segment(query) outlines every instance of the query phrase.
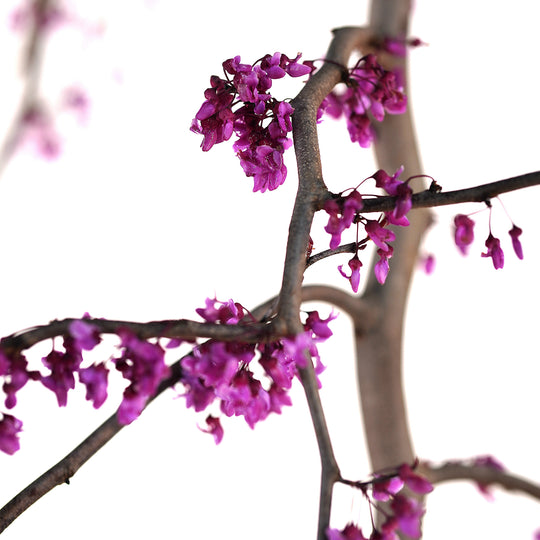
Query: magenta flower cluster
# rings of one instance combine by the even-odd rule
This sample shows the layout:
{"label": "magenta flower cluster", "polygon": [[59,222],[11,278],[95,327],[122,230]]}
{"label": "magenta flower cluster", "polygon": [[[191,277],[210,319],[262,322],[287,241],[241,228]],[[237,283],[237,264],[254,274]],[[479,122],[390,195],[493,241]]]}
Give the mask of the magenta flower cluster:
{"label": "magenta flower cluster", "polygon": [[[8,355],[0,349],[0,375],[4,381],[2,388],[5,395],[4,404],[9,411],[17,405],[17,394],[30,380],[37,381],[55,394],[59,406],[67,406],[68,392],[75,388],[77,380],[86,387],[86,398],[97,409],[107,400],[108,377],[110,369],[104,362],[93,363],[84,367],[83,351],[90,351],[101,342],[100,334],[93,324],[84,319],[88,316],[82,319],[73,321],[69,327],[69,333],[63,337],[63,348],[57,348],[54,344],[52,350],[41,360],[46,372],[28,369],[28,362],[22,353]],[[164,359],[164,350],[160,344],[141,339],[127,329],[122,329],[117,333],[120,340],[119,355],[111,360],[116,369],[128,381],[118,412],[118,419],[121,424],[129,424],[139,416],[149,398],[154,395],[160,382],[170,373]],[[0,423],[0,450],[12,454],[19,449],[18,435],[22,429],[22,422],[11,415],[4,413]]]}
{"label": "magenta flower cluster", "polygon": [[354,67],[349,71],[345,80],[346,90],[341,93],[333,91],[323,100],[319,110],[319,119],[325,113],[334,118],[345,117],[350,138],[352,142],[358,142],[361,147],[369,147],[375,136],[372,120],[382,122],[386,114],[401,114],[405,112],[407,105],[407,100],[397,73],[386,70],[377,62],[375,55],[370,54],[360,59]]}
{"label": "magenta flower cluster", "polygon": [[203,135],[202,148],[204,152],[210,150],[214,145],[230,139],[233,134],[238,137],[233,146],[245,174],[254,179],[254,191],[262,192],[275,190],[286,180],[287,170],[282,157],[285,151],[292,143],[287,134],[292,130],[291,117],[294,108],[286,101],[278,101],[269,93],[273,80],[282,78],[286,76],[299,77],[309,74],[313,68],[310,62],[300,62],[300,53],[293,60],[277,51],[274,55],[267,55],[254,64],[243,64],[239,55],[223,62],[225,79],[213,75],[210,80],[211,87],[205,91],[205,100],[192,122],[191,131]]}
{"label": "magenta flower cluster", "polygon": [[[454,239],[456,245],[463,255],[467,254],[470,247],[474,240],[474,229],[475,223],[469,216],[462,214],[457,214],[454,219]],[[495,269],[501,269],[504,265],[504,253],[500,244],[500,240],[493,235],[490,224],[488,236],[485,242],[486,252],[482,253],[482,257],[491,258]],[[523,251],[520,239],[522,233],[522,229],[512,223],[512,227],[508,232],[511,239],[513,249],[517,257],[521,260],[523,259]]]}
{"label": "magenta flower cluster", "polygon": [[[201,412],[215,403],[215,408],[219,413],[228,417],[241,415],[251,428],[272,413],[280,414],[283,406],[292,405],[288,394],[299,367],[306,367],[308,361],[314,360],[316,375],[320,374],[324,369],[317,350],[317,344],[333,335],[327,324],[336,317],[332,314],[326,319],[321,319],[317,311],[309,313],[304,324],[304,332],[294,337],[284,338],[275,342],[254,344],[238,342],[225,342],[209,340],[199,345],[182,361],[184,394],[187,406]],[[245,308],[231,300],[224,302],[213,299],[207,299],[205,308],[196,311],[205,321],[221,324],[250,325],[251,319]],[[219,417],[209,413],[206,420],[207,428],[200,428],[213,435],[217,444],[223,438],[223,430]]]}
{"label": "magenta flower cluster", "polygon": [[[317,350],[317,344],[333,335],[327,324],[336,316],[332,314],[326,319],[321,319],[316,311],[307,314],[303,333],[271,343],[220,342],[213,340],[194,345],[192,351],[182,360],[182,380],[187,406],[201,412],[215,401],[219,402],[219,409],[225,416],[243,416],[251,427],[272,413],[280,413],[282,407],[291,404],[288,392],[299,367],[305,367],[308,361],[315,360],[315,373],[320,374],[324,369]],[[165,361],[165,349],[158,339],[152,340],[142,339],[126,327],[116,331],[119,342],[116,355],[107,362],[85,363],[83,351],[92,351],[102,340],[100,333],[87,314],[83,319],[72,322],[60,348],[54,342],[51,350],[42,360],[44,371],[30,369],[26,358],[21,352],[9,354],[0,348],[0,376],[3,380],[4,406],[9,411],[17,405],[18,392],[30,381],[36,381],[54,393],[59,406],[66,406],[69,392],[79,381],[86,389],[86,398],[97,410],[108,398],[108,379],[112,366],[127,382],[117,413],[119,423],[125,425],[134,421],[141,413],[150,398],[155,395],[161,382],[169,376],[170,370]],[[205,321],[221,324],[249,324],[252,320],[241,304],[207,299],[205,307],[196,311]],[[13,455],[19,448],[19,435],[22,429],[22,422],[11,414],[3,413],[0,419],[0,450]],[[211,416],[207,420],[208,429],[219,443],[223,433],[219,419]],[[165,348],[177,347],[184,342],[171,339]]]}
{"label": "magenta flower cluster", "polygon": [[371,507],[382,511],[378,506],[378,502],[388,502],[387,509],[384,510],[385,520],[378,529],[374,526],[369,538],[364,535],[360,527],[353,523],[348,524],[341,530],[328,528],[327,533],[328,540],[369,540],[398,540],[398,532],[412,538],[421,538],[421,519],[425,512],[423,506],[414,498],[402,492],[404,486],[414,493],[421,495],[429,493],[433,490],[432,484],[422,476],[416,473],[410,465],[402,464],[395,473],[377,476],[370,482],[363,483],[358,485]]}
{"label": "magenta flower cluster", "polygon": [[[386,227],[390,225],[408,226],[407,214],[412,206],[412,190],[409,184],[409,180],[403,181],[398,179],[404,168],[399,168],[391,177],[383,170],[378,170],[372,177],[375,181],[376,186],[384,191],[386,195],[395,197],[395,204],[392,210],[384,213],[379,220],[368,219],[361,214],[363,203],[361,194],[355,189],[346,195],[341,194],[336,198],[329,199],[324,205],[324,209],[330,217],[324,230],[331,235],[330,249],[335,249],[340,245],[342,233],[356,223],[357,231],[356,251],[348,263],[350,274],[345,273],[341,264],[338,269],[342,276],[348,279],[354,292],[358,291],[360,279],[360,269],[362,265],[357,252],[364,248],[368,241],[372,241],[377,249],[378,260],[374,268],[375,276],[379,283],[384,284],[389,271],[389,260],[393,254],[393,248],[389,243],[395,240],[395,233]],[[366,237],[358,241],[358,230],[361,224],[366,232]]]}

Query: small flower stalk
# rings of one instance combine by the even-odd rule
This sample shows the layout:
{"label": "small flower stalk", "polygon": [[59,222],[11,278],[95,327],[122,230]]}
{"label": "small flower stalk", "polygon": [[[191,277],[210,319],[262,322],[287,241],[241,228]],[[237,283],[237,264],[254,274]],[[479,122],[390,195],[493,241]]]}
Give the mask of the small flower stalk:
{"label": "small flower stalk", "polygon": [[433,491],[433,486],[428,480],[415,472],[409,464],[402,464],[394,473],[375,475],[372,481],[364,482],[351,482],[350,485],[360,489],[370,507],[370,514],[373,515],[373,510],[379,510],[379,502],[389,503],[384,512],[384,520],[378,529],[372,521],[372,530],[369,536],[365,536],[361,528],[357,525],[351,522],[342,529],[328,528],[327,533],[328,540],[398,540],[400,533],[414,539],[421,538],[421,520],[425,512],[424,507],[412,496],[403,492],[405,486],[416,495],[424,495]]}

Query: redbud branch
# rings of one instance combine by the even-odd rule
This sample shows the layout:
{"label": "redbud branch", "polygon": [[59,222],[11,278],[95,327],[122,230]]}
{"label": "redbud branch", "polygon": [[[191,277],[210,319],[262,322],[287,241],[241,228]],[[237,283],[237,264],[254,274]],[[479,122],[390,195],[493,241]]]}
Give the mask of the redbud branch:
{"label": "redbud branch", "polygon": [[[538,185],[540,185],[540,171],[533,172],[469,188],[445,192],[434,192],[427,190],[412,194],[412,208],[424,208],[451,205],[470,202],[485,202],[501,194]],[[395,197],[381,197],[379,198],[364,199],[362,213],[383,212],[392,210],[395,206]]]}
{"label": "redbud branch", "polygon": [[[177,338],[190,339],[198,337],[215,339],[221,341],[240,341],[248,343],[259,342],[274,338],[284,337],[270,332],[270,326],[266,324],[227,325],[198,322],[187,319],[154,321],[144,323],[140,322],[111,320],[96,318],[85,318],[84,320],[90,324],[101,334],[116,334],[123,329],[128,329],[142,339],[157,338]],[[69,334],[70,324],[79,319],[68,318],[61,320],[55,320],[46,325],[38,326],[12,334],[3,338],[0,342],[0,346],[6,354],[27,349],[42,341],[56,337]]]}
{"label": "redbud branch", "polygon": [[[0,509],[0,533],[4,531],[13,521],[33,504],[55,487],[69,482],[70,478],[95,454],[125,426],[118,423],[116,413],[104,422],[74,449],[56,464],[21,491]],[[162,381],[153,397],[146,403],[145,408],[157,397],[167,389],[175,385],[182,378],[181,359],[170,366],[170,374],[168,378]]]}
{"label": "redbud branch", "polygon": [[419,466],[419,472],[423,475],[433,484],[437,484],[449,481],[464,480],[470,480],[475,482],[480,485],[485,486],[497,485],[509,491],[518,491],[526,494],[540,501],[540,485],[503,470],[499,470],[493,467],[449,461],[440,465],[434,465],[424,462]]}
{"label": "redbud branch", "polygon": [[[295,110],[292,117],[294,146],[296,155],[299,184],[289,228],[282,283],[277,308],[277,316],[273,323],[281,332],[295,334],[302,331],[299,316],[302,299],[302,283],[306,265],[306,252],[314,214],[321,208],[328,191],[324,183],[317,134],[317,112],[321,103],[343,76],[342,66],[347,65],[351,53],[367,41],[368,31],[360,28],[343,28],[334,31],[334,36],[326,56],[329,61],[308,81],[300,93],[291,103]],[[308,368],[300,372],[317,438],[322,467],[317,539],[326,540],[326,530],[329,525],[333,485],[340,475],[328,431],[312,366],[308,362]]]}
{"label": "redbud branch", "polygon": [[368,32],[365,28],[348,28],[336,29],[326,57],[328,61],[308,81],[299,94],[291,103],[295,110],[292,117],[294,145],[298,170],[299,186],[290,223],[282,283],[278,306],[278,316],[275,323],[287,328],[295,325],[298,319],[301,300],[301,288],[305,266],[305,256],[312,222],[315,211],[321,208],[328,191],[324,184],[317,133],[317,111],[322,101],[341,80],[343,75],[341,66],[347,65],[351,53],[367,42]]}
{"label": "redbud branch", "polygon": [[27,78],[19,106],[10,127],[0,148],[0,175],[6,166],[17,146],[25,116],[36,100],[41,72],[44,48],[45,32],[43,21],[55,0],[36,0],[31,7],[34,11],[34,15],[31,19],[33,23],[28,33],[27,40],[23,55],[22,64],[23,75]]}

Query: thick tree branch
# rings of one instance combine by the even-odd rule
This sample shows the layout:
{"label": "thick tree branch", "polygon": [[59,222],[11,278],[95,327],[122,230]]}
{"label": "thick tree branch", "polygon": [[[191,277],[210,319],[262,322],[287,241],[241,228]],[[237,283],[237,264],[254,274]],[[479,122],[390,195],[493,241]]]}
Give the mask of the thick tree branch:
{"label": "thick tree branch", "polygon": [[[363,298],[378,314],[378,322],[366,332],[357,328],[357,370],[366,437],[373,470],[380,470],[414,460],[414,454],[409,432],[402,383],[401,351],[403,324],[408,290],[416,259],[416,255],[421,236],[429,219],[427,211],[417,211],[411,217],[410,227],[395,229],[396,237],[392,269],[384,286],[379,285],[373,278],[374,272],[369,272],[369,278]],[[375,149],[379,167],[387,171],[394,171],[403,164],[405,171],[404,176],[422,173],[411,117],[409,97],[407,114],[387,117],[379,126]],[[391,37],[405,37],[408,33],[409,0],[373,0],[370,21],[370,25],[379,38]],[[406,72],[405,59],[389,58],[386,67]],[[417,192],[420,188],[416,179],[411,186]]]}
{"label": "thick tree branch", "polygon": [[[302,299],[302,283],[306,265],[306,254],[313,217],[316,211],[320,209],[328,193],[323,178],[317,134],[317,111],[322,101],[343,77],[342,66],[347,66],[351,53],[366,42],[367,33],[365,29],[355,28],[343,28],[335,31],[326,58],[327,62],[306,84],[300,93],[291,103],[294,108],[293,121],[293,137],[298,169],[299,186],[289,228],[282,284],[277,307],[277,316],[273,323],[284,333],[296,334],[302,331],[299,316]],[[308,364],[308,371],[301,369],[301,379],[304,387],[316,433],[322,467],[321,478],[321,491],[317,539],[322,540],[326,539],[326,530],[329,524],[333,485],[339,476],[339,471],[332,447],[312,367]]]}
{"label": "thick tree branch", "polygon": [[368,32],[361,28],[343,28],[334,31],[334,36],[326,57],[327,62],[321,68],[306,84],[300,93],[292,102],[294,109],[293,120],[293,138],[298,170],[299,185],[289,229],[282,284],[279,297],[277,318],[275,324],[287,329],[297,325],[301,300],[301,288],[306,260],[306,254],[313,217],[316,210],[320,209],[328,193],[323,178],[317,132],[317,111],[322,101],[343,77],[342,66],[346,66],[352,52],[367,42]]}

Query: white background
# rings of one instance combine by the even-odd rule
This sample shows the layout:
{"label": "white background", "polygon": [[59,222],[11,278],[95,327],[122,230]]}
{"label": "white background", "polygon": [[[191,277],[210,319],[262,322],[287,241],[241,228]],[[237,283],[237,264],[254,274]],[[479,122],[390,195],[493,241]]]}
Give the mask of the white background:
{"label": "white background", "polygon": [[[0,181],[0,299],[0,331],[3,335],[56,318],[83,315],[140,320],[189,317],[212,294],[253,307],[278,291],[289,215],[296,187],[292,150],[287,157],[290,176],[276,193],[254,194],[227,142],[204,155],[188,126],[200,105],[211,74],[221,74],[221,61],[240,53],[247,63],[276,50],[293,56],[300,50],[306,59],[323,57],[333,27],[365,22],[368,2],[281,2],[240,5],[212,0],[181,7],[179,1],[76,2],[72,4],[86,26],[70,25],[56,32],[48,47],[42,94],[55,104],[66,84],[84,85],[92,102],[89,117],[82,128],[64,113],[58,118],[65,143],[61,160],[46,164],[27,150],[16,157]],[[96,537],[234,539],[314,538],[319,475],[317,450],[300,386],[293,391],[294,407],[250,430],[240,419],[225,422],[225,439],[219,447],[196,427],[199,420],[172,391],[162,397],[87,464],[68,485],[59,487],[32,507],[3,534],[6,540],[34,537],[89,540]],[[434,276],[418,274],[413,282],[405,343],[405,384],[416,451],[421,458],[440,460],[490,453],[515,472],[540,482],[538,310],[537,188],[502,197],[513,220],[523,228],[524,262],[514,258],[507,233],[511,225],[499,204],[494,204],[493,233],[501,238],[506,257],[505,269],[496,271],[480,254],[488,231],[488,213],[477,214],[477,240],[467,259],[452,244],[451,219],[458,209],[441,210],[424,247],[438,258]],[[498,180],[538,169],[538,10],[531,0],[432,2],[417,0],[411,32],[430,44],[411,53],[411,95],[425,170],[447,190]],[[84,399],[82,389],[72,394],[67,408],[59,411],[53,394],[31,386],[21,392],[16,414],[25,422],[18,455],[0,455],[0,504],[6,501],[69,451],[113,411],[121,399],[121,381],[114,383],[109,402],[97,413]],[[472,485],[443,486],[431,497],[424,529],[426,538],[529,538],[540,523],[539,504],[495,490],[495,502],[486,502]],[[369,473],[354,385],[349,322],[343,314],[334,324],[335,338],[321,350],[326,366],[322,393],[343,474],[359,480]],[[326,183],[335,192],[354,185],[375,171],[371,153],[349,143],[344,124],[327,121],[319,127]],[[0,33],[1,96],[0,117],[2,129],[8,124],[19,97],[19,37],[5,28]],[[358,496],[341,488],[333,521],[336,527],[367,513]],[[348,259],[332,258],[307,271],[306,283],[329,281],[346,288],[335,267]],[[277,97],[292,97],[302,84],[275,83]],[[322,216],[314,233],[316,249],[327,248]],[[36,364],[51,346],[47,343],[28,354]],[[2,2],[2,22],[16,3]]]}

